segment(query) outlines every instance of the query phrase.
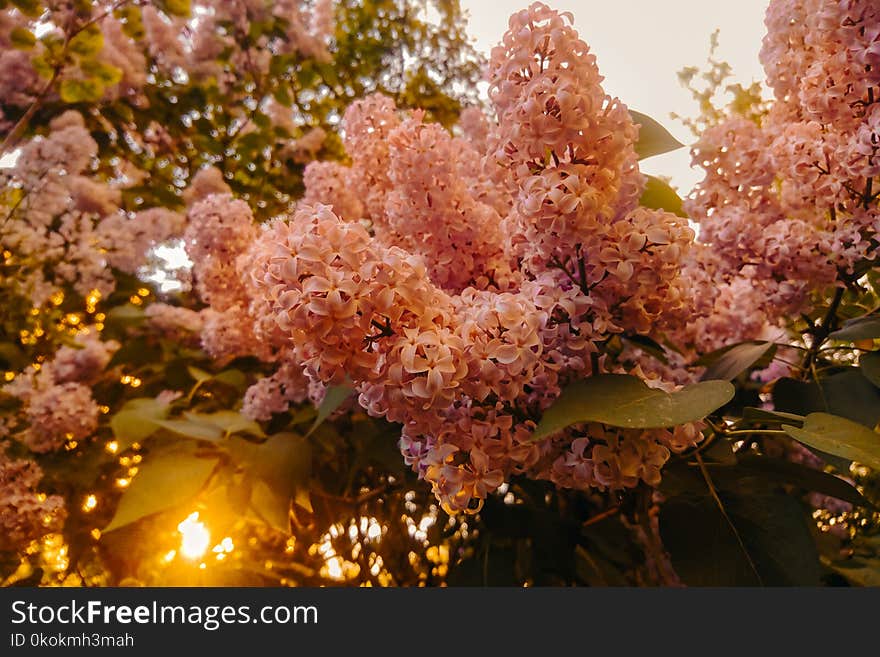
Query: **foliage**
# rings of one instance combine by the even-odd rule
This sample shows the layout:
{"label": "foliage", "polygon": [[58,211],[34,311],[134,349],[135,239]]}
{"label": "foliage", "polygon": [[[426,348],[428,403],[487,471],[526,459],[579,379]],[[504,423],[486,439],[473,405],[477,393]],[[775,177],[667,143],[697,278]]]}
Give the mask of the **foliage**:
{"label": "foliage", "polygon": [[[661,179],[641,175],[638,160],[681,147],[659,123],[605,94],[596,62],[565,16],[538,2],[516,14],[487,64],[488,104],[481,105],[476,84],[484,63],[468,44],[459,3],[394,1],[0,3],[0,133],[6,158],[0,202],[0,373],[0,576],[5,584],[146,585],[875,585],[880,564],[880,350],[877,176],[880,172],[880,81],[871,2],[771,1],[762,56],[774,100],[761,87],[726,84],[733,72],[711,52],[707,73],[687,68],[680,78],[700,103],[693,158],[707,176],[684,200]],[[190,260],[177,272],[157,254],[182,245]]]}

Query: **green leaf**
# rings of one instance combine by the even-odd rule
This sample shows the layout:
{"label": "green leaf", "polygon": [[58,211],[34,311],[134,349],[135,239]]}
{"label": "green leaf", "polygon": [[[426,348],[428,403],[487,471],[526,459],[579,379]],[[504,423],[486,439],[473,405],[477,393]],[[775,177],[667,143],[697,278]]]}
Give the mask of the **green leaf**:
{"label": "green leaf", "polygon": [[880,421],[880,390],[862,375],[861,369],[852,367],[826,378],[820,379],[821,386],[815,382],[803,382],[788,378],[779,379],[773,386],[773,403],[777,410],[805,415],[813,412],[827,412],[844,417],[872,428]]}
{"label": "green leaf", "polygon": [[12,29],[9,35],[10,41],[13,47],[22,50],[30,50],[36,43],[36,38],[30,30],[20,26]]}
{"label": "green leaf", "polygon": [[870,315],[849,320],[845,322],[842,328],[831,333],[828,337],[834,340],[847,341],[851,341],[880,338],[880,315]]}
{"label": "green leaf", "polygon": [[104,62],[96,60],[88,63],[88,72],[106,86],[111,86],[118,83],[122,78],[122,69]]}
{"label": "green leaf", "polygon": [[[736,492],[718,492],[730,522],[723,515],[714,499],[710,495],[673,497],[661,505],[659,522],[661,536],[676,571],[685,583],[692,586],[819,585],[822,572],[815,543],[810,532],[805,513],[798,500],[788,495],[744,489]],[[744,551],[731,524],[742,539]]]}
{"label": "green leaf", "polygon": [[105,324],[121,327],[136,326],[142,323],[145,319],[145,311],[141,307],[130,304],[123,304],[125,305],[116,306],[110,309],[107,313]]}
{"label": "green leaf", "polygon": [[350,385],[344,384],[329,387],[318,409],[318,413],[312,426],[306,435],[309,436],[335,411],[339,408],[344,401],[350,397],[354,390]]}
{"label": "green leaf", "polygon": [[856,586],[867,587],[880,587],[880,560],[876,559],[864,560],[854,558],[843,562],[833,563],[829,566],[836,572],[847,579],[850,583]]}
{"label": "green leaf", "polygon": [[83,29],[70,40],[68,46],[70,51],[82,57],[93,57],[102,51],[104,43],[103,34],[97,23],[92,23]]}
{"label": "green leaf", "polygon": [[647,181],[643,192],[638,203],[647,208],[662,210],[669,212],[681,217],[688,217],[683,208],[683,203],[681,198],[675,190],[666,182],[659,178],[647,174]]}
{"label": "green leaf", "polygon": [[247,433],[259,437],[265,437],[265,434],[258,423],[245,417],[238,412],[225,410],[212,413],[207,413],[185,412],[184,417],[191,421],[202,424],[213,425],[222,431],[227,435],[238,433]]}
{"label": "green leaf", "polygon": [[122,23],[122,29],[125,35],[134,40],[140,40],[144,38],[145,34],[141,8],[134,5],[121,6],[114,13]]}
{"label": "green leaf", "polygon": [[253,483],[249,501],[250,507],[264,523],[277,530],[286,533],[290,533],[290,497],[278,493],[263,481],[259,480]]}
{"label": "green leaf", "polygon": [[537,441],[570,425],[585,422],[599,422],[607,425],[626,428],[667,428],[702,419],[727,403],[733,398],[736,389],[727,381],[707,381],[687,386],[681,390],[670,394],[664,391],[650,388],[639,377],[619,374],[603,374],[589,377],[569,385],[551,407],[546,410],[531,440]]}
{"label": "green leaf", "polygon": [[731,380],[736,378],[762,358],[775,344],[769,342],[744,342],[724,349],[719,353],[717,358],[711,363],[702,376],[700,380]]}
{"label": "green leaf", "polygon": [[862,375],[874,385],[880,387],[880,351],[874,351],[861,355],[859,363]]}
{"label": "green leaf", "polygon": [[184,17],[190,16],[191,12],[191,5],[190,0],[161,0],[161,7],[168,13],[173,16]]}
{"label": "green leaf", "polygon": [[811,413],[806,419],[802,428],[782,424],[782,429],[796,440],[824,452],[858,462],[876,469],[880,468],[880,434],[858,423],[845,418],[825,413]]}
{"label": "green leaf", "polygon": [[0,342],[0,363],[5,369],[18,370],[23,368],[29,364],[30,360],[17,344],[10,342]]}
{"label": "green leaf", "polygon": [[639,137],[635,147],[639,159],[644,159],[656,155],[668,152],[685,146],[672,136],[662,125],[652,118],[644,114],[630,109],[629,111],[633,121],[641,126],[639,130]]}
{"label": "green leaf", "polygon": [[178,445],[146,456],[133,480],[119,501],[114,517],[104,530],[106,532],[114,530],[156,513],[182,505],[194,497],[201,491],[217,465],[217,459],[196,457],[191,448]]}
{"label": "green leaf", "polygon": [[31,58],[31,63],[36,73],[42,78],[47,80],[52,78],[54,74],[54,70],[47,60],[46,56],[40,55]]}
{"label": "green leaf", "polygon": [[207,381],[211,379],[212,375],[208,372],[194,366],[188,366],[187,370],[190,375],[195,381],[200,382]]}
{"label": "green leaf", "polygon": [[852,504],[874,510],[874,505],[861,494],[857,489],[844,479],[822,471],[795,462],[763,456],[751,455],[739,456],[736,469],[745,473],[754,473],[767,476],[775,482],[795,485],[805,490],[821,493]]}
{"label": "green leaf", "polygon": [[216,441],[222,438],[224,434],[222,429],[215,425],[190,419],[188,420],[161,420],[156,423],[161,427],[183,436],[200,440],[212,441]]}
{"label": "green leaf", "polygon": [[84,80],[70,79],[66,79],[62,81],[59,88],[59,92],[62,100],[67,103],[78,103],[82,102],[89,103],[97,102],[103,96],[104,90],[104,85],[98,80],[94,78]]}
{"label": "green leaf", "polygon": [[247,386],[247,377],[241,370],[235,369],[229,369],[220,372],[213,377],[214,381],[222,383],[243,391]]}
{"label": "green leaf", "polygon": [[660,506],[659,525],[660,533],[664,546],[669,553],[674,569],[688,586],[754,586],[760,583],[740,545],[733,530],[711,497],[707,495],[695,496],[684,495],[669,498]]}
{"label": "green leaf", "polygon": [[144,441],[160,428],[160,422],[167,416],[168,406],[160,403],[152,398],[137,398],[129,401],[110,419],[110,426],[118,446],[118,451],[122,452],[129,448],[132,444]]}
{"label": "green leaf", "polygon": [[630,343],[635,347],[653,356],[663,363],[668,365],[668,359],[666,353],[666,349],[660,344],[653,339],[647,336],[638,334],[624,334],[620,336],[625,341]]}
{"label": "green leaf", "polygon": [[[232,439],[232,452],[240,464],[248,475],[263,482],[271,493],[279,499],[267,498],[263,500],[268,509],[275,509],[275,512],[257,509],[261,515],[280,517],[279,506],[288,507],[291,500],[311,512],[309,493],[312,457],[311,446],[305,437],[294,433],[283,432],[270,436],[264,443],[256,445],[240,439]],[[259,504],[259,486],[255,485],[252,503]],[[284,530],[289,531],[285,520]]]}
{"label": "green leaf", "polygon": [[746,407],[743,409],[742,420],[752,423],[774,423],[778,424],[795,422],[800,423],[804,422],[805,416],[777,411],[773,411],[752,407]]}

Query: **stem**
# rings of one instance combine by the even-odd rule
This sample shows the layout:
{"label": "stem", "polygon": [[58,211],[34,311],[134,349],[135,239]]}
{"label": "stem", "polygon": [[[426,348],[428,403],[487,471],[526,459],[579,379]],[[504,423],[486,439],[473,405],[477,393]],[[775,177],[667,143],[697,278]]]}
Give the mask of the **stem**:
{"label": "stem", "polygon": [[755,429],[753,430],[740,430],[726,431],[722,434],[726,436],[747,435],[786,435],[788,434],[783,430]]}
{"label": "stem", "polygon": [[19,119],[0,145],[0,153],[6,153],[12,150],[17,145],[24,130],[30,120],[42,105],[43,101],[57,80],[61,68],[56,67],[53,71],[52,76],[25,112]]}
{"label": "stem", "polygon": [[845,290],[843,287],[837,287],[832,301],[822,321],[821,325],[816,326],[814,330],[814,336],[811,346],[804,359],[801,369],[804,370],[813,369],[815,360],[820,349],[836,325],[836,315],[842,300]]}

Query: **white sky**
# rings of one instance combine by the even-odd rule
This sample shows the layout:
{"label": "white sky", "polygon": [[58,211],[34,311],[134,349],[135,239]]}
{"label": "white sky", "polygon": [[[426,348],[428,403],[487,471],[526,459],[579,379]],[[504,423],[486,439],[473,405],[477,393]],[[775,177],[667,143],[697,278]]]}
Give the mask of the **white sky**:
{"label": "white sky", "polygon": [[[738,0],[731,2],[706,0],[543,0],[554,9],[572,12],[576,29],[597,57],[606,93],[619,97],[631,108],[647,114],[658,120],[683,143],[690,144],[693,136],[681,124],[669,118],[670,111],[690,117],[697,113],[696,105],[677,81],[677,72],[686,66],[703,66],[708,54],[710,34],[720,27],[719,57],[732,65],[735,80],[746,84],[765,77],[757,58],[764,32],[763,17],[768,0]],[[530,0],[462,0],[462,5],[470,14],[469,30],[478,48],[487,54],[506,29],[509,14],[528,6]],[[690,170],[688,148],[644,161],[641,168],[648,173],[672,176],[673,182],[685,194],[701,176]]]}

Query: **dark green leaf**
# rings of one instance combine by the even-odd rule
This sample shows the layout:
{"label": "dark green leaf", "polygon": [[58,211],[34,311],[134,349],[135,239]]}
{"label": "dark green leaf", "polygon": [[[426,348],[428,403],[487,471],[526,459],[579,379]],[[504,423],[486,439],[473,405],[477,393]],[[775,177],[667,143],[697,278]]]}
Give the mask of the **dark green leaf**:
{"label": "dark green leaf", "polygon": [[711,363],[702,376],[700,380],[731,380],[736,378],[764,356],[775,345],[770,342],[743,342],[726,349]]}
{"label": "dark green leaf", "polygon": [[10,342],[0,342],[0,363],[5,369],[14,370],[18,370],[23,368],[29,364],[30,360],[17,344]]}
{"label": "dark green leaf", "polygon": [[738,457],[737,469],[742,472],[762,474],[776,482],[795,485],[805,490],[821,493],[850,503],[857,506],[873,509],[874,505],[869,501],[853,486],[845,480],[831,474],[790,461],[762,456],[748,455]]}
{"label": "dark green leaf", "polygon": [[773,402],[777,410],[804,415],[814,412],[829,412],[863,424],[868,427],[874,427],[880,419],[880,390],[864,377],[858,368],[847,368],[846,370],[820,380],[821,386],[813,382],[803,382],[788,378],[782,378],[775,383],[773,389]]}
{"label": "dark green leaf", "polygon": [[880,315],[871,315],[846,321],[842,328],[830,334],[829,338],[842,341],[854,341],[868,339],[880,338]]}
{"label": "dark green leaf", "polygon": [[660,511],[660,531],[663,542],[670,554],[674,568],[686,584],[694,586],[818,585],[822,572],[815,543],[810,532],[805,512],[796,499],[788,495],[744,490],[737,493],[718,492],[730,522],[722,514],[715,500],[710,495],[673,497],[662,504]]}
{"label": "dark green leaf", "polygon": [[671,394],[664,391],[650,388],[639,377],[617,374],[604,374],[589,377],[569,385],[551,407],[546,410],[531,440],[537,441],[570,425],[585,422],[596,422],[624,428],[667,428],[702,419],[727,403],[734,397],[735,388],[727,381],[707,381],[691,385]]}
{"label": "dark green leaf", "polygon": [[773,411],[752,407],[747,407],[743,409],[742,420],[752,423],[774,423],[778,424],[787,423],[802,423],[806,417],[791,413],[787,413],[779,411]]}
{"label": "dark green leaf", "polygon": [[339,408],[344,401],[350,397],[354,390],[350,385],[340,385],[330,386],[327,390],[323,400],[318,409],[318,413],[312,426],[307,435],[311,435],[331,414]]}
{"label": "dark green leaf", "polygon": [[860,357],[859,363],[862,375],[874,385],[880,387],[880,351],[867,352]]}
{"label": "dark green leaf", "polygon": [[668,364],[668,360],[665,348],[655,340],[645,335],[633,334],[625,334],[620,337],[627,342],[658,359],[661,363]]}

